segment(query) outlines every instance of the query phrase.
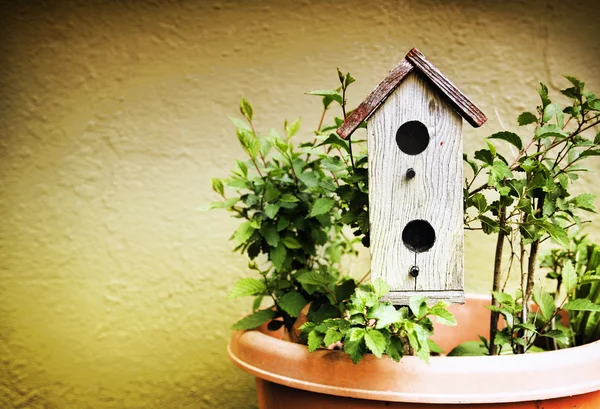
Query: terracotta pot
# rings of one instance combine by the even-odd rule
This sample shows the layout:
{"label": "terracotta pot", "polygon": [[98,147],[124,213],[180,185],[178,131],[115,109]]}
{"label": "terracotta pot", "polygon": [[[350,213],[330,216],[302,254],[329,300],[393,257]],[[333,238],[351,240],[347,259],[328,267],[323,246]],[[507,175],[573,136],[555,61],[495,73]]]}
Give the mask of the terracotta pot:
{"label": "terracotta pot", "polygon": [[[227,350],[235,365],[257,377],[257,392],[260,409],[351,408],[410,408],[415,409],[448,407],[455,409],[467,408],[472,409],[494,408],[513,409],[561,409],[565,408],[600,409],[600,341],[579,347],[549,352],[487,357],[432,357],[429,365],[412,356],[404,357],[399,364],[386,357],[380,359],[368,354],[356,366],[343,352],[326,350],[309,353],[306,346],[284,341],[257,330],[234,333]],[[447,351],[463,341],[476,340],[478,334],[487,335],[489,328],[489,311],[483,307],[489,303],[489,296],[468,296],[466,304],[451,307],[460,325],[456,327],[436,326],[436,342]]]}

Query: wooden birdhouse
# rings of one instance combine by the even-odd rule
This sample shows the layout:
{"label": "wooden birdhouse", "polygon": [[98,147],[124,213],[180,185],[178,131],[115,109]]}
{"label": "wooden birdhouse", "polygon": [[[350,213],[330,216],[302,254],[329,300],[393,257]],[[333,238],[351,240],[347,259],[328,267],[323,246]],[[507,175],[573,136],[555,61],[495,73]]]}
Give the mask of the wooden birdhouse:
{"label": "wooden birdhouse", "polygon": [[380,277],[390,285],[391,291],[387,298],[397,305],[406,305],[411,295],[423,295],[432,300],[445,300],[456,303],[464,303],[463,230],[463,159],[462,118],[475,127],[481,126],[488,118],[473,104],[416,49],[412,49],[406,56],[344,122],[337,132],[344,139],[348,138],[363,121],[367,120],[371,269],[372,279]]}

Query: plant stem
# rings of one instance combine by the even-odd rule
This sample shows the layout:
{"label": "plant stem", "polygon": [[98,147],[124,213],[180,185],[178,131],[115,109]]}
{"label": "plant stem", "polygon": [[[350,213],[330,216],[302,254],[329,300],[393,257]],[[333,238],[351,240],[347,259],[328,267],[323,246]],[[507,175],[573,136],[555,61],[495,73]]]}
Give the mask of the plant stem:
{"label": "plant stem", "polygon": [[[506,234],[505,230],[506,222],[506,208],[502,206],[499,210],[499,230],[496,245],[494,262],[493,291],[500,291],[501,285],[501,269],[503,248]],[[498,331],[498,327],[499,313],[492,310],[490,318],[490,329],[489,352],[490,355],[496,355],[498,351],[495,342],[495,338]],[[499,305],[498,301],[492,294],[492,305],[495,306]]]}

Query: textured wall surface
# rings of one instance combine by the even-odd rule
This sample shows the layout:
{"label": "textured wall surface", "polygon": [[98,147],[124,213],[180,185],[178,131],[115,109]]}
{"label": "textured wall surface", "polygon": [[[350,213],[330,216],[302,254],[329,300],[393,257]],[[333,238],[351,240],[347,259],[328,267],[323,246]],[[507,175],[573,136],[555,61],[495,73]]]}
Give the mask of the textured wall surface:
{"label": "textured wall surface", "polygon": [[[534,89],[539,79],[549,83],[553,92],[566,85],[560,74],[578,75],[600,93],[600,31],[597,1],[517,1],[315,1],[46,1],[0,0],[0,407],[8,409],[203,408],[254,408],[253,379],[229,364],[225,348],[231,323],[248,308],[248,301],[226,301],[227,288],[246,272],[244,258],[230,253],[229,236],[236,223],[224,213],[202,213],[196,208],[216,198],[210,189],[210,176],[225,177],[232,162],[242,154],[227,116],[236,114],[241,95],[252,101],[260,130],[281,126],[285,118],[304,117],[304,136],[318,121],[319,102],[303,94],[308,90],[335,86],[337,66],[358,78],[350,100],[355,106],[413,45],[418,47],[491,118],[482,129],[465,128],[467,152],[479,147],[480,138],[499,129],[514,129],[517,114],[538,104]],[[467,289],[484,291],[489,280],[493,243],[468,236],[466,246]],[[583,183],[598,194],[597,172],[585,176]],[[591,234],[600,239],[598,220]],[[364,269],[364,260],[353,268]]]}

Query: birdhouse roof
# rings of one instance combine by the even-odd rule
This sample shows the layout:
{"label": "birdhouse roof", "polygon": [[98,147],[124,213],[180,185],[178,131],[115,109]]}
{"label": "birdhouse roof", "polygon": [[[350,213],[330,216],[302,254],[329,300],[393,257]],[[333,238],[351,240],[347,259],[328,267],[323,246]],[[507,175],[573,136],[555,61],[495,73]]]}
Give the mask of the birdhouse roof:
{"label": "birdhouse roof", "polygon": [[354,111],[344,121],[337,131],[341,138],[346,139],[357,129],[362,122],[370,117],[386,99],[402,82],[413,70],[421,73],[464,119],[474,127],[479,127],[488,120],[484,113],[480,110],[463,94],[417,49],[413,48],[406,56]]}

